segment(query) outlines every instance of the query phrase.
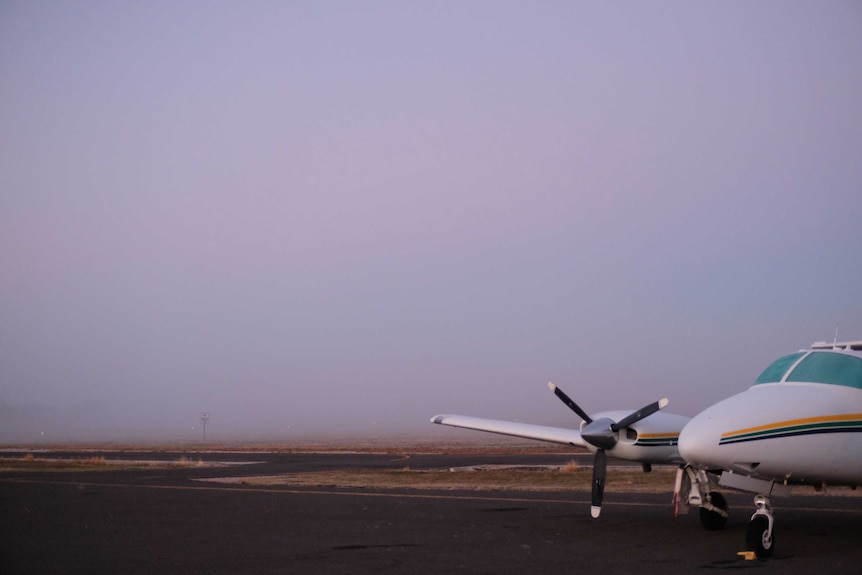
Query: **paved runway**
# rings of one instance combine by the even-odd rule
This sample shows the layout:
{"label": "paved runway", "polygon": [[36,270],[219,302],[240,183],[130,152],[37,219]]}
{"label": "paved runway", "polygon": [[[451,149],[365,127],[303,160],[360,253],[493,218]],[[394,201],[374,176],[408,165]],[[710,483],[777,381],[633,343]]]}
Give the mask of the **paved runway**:
{"label": "paved runway", "polygon": [[[695,512],[673,519],[668,494],[607,494],[602,518],[589,519],[589,494],[504,491],[438,491],[375,489],[265,488],[194,481],[202,477],[270,474],[346,468],[404,468],[406,456],[371,454],[257,454],[185,454],[188,458],[260,462],[241,466],[162,470],[0,473],[0,573],[228,573],[498,573],[605,572],[670,573],[706,569],[749,569],[787,574],[816,572],[858,573],[862,560],[862,497],[810,496],[774,500],[777,549],[770,562],[746,562],[735,555],[743,548],[744,528],[753,509],[749,495],[728,494],[732,515],[726,530],[719,532],[703,532]],[[463,455],[410,455],[411,469],[455,467],[481,463],[565,464],[572,455],[490,456]],[[156,454],[156,458],[173,459],[174,454]]]}

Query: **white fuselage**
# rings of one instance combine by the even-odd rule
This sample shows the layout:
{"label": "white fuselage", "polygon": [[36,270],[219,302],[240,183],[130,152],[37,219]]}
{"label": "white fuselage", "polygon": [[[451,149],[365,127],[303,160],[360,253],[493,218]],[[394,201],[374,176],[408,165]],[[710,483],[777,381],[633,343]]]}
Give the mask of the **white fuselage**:
{"label": "white fuselage", "polygon": [[679,436],[679,451],[687,462],[701,468],[726,470],[778,482],[847,485],[862,484],[862,389],[841,385],[783,381],[760,384],[711,406],[692,419]]}

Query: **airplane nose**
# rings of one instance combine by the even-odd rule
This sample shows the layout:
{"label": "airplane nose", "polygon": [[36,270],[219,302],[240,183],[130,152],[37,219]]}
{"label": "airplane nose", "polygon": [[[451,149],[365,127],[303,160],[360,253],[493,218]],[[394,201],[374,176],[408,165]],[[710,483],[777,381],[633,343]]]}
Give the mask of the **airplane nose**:
{"label": "airplane nose", "polygon": [[680,433],[678,444],[680,454],[688,463],[698,466],[708,466],[715,463],[718,457],[717,450],[719,446],[720,433],[716,428],[713,418],[706,414],[700,414],[689,421]]}

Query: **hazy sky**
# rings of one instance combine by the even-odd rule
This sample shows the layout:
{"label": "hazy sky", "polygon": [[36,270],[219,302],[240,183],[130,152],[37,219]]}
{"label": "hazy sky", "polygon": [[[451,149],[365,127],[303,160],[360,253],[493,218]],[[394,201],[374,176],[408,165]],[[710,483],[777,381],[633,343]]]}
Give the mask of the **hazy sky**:
{"label": "hazy sky", "polygon": [[436,413],[459,413],[558,425],[579,422],[544,386],[551,379],[591,412],[671,398],[668,410],[689,415],[748,385],[778,355],[833,337],[862,340],[862,4],[856,1],[766,2],[443,2],[21,1],[0,5],[0,442],[38,438],[195,437],[199,411],[211,412],[211,437],[292,437],[305,434],[456,433],[427,423]]}

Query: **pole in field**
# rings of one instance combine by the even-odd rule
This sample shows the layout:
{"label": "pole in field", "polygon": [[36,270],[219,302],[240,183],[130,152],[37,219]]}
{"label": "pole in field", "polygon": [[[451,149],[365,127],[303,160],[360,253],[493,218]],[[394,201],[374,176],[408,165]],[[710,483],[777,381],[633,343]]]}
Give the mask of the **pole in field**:
{"label": "pole in field", "polygon": [[200,412],[200,420],[202,424],[203,430],[203,438],[204,444],[206,441],[206,426],[210,420],[210,416],[209,412]]}

